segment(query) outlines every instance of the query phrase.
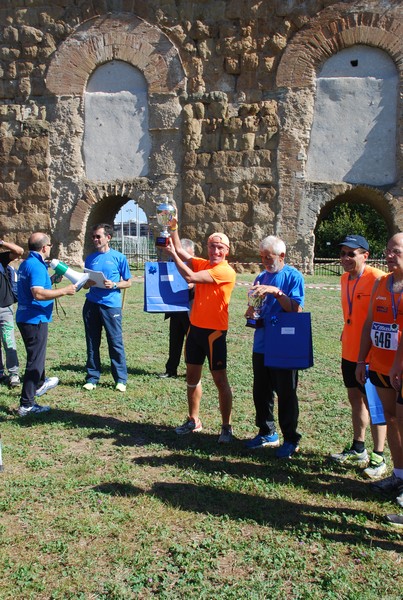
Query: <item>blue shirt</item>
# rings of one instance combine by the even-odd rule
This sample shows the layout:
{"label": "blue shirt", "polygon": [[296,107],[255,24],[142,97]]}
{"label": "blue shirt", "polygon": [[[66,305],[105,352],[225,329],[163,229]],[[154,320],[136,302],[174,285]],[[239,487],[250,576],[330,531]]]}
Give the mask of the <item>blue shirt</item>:
{"label": "blue shirt", "polygon": [[18,270],[18,305],[16,313],[16,322],[36,324],[43,322],[51,322],[54,300],[36,300],[33,296],[31,289],[33,287],[40,287],[46,289],[52,289],[51,280],[48,273],[48,268],[41,255],[37,252],[31,251],[25,261],[23,261]]}
{"label": "blue shirt", "polygon": [[[268,285],[277,287],[286,295],[302,307],[304,306],[304,280],[302,274],[292,266],[286,265],[277,273],[269,273],[266,270],[259,274],[255,280],[254,285]],[[276,298],[271,294],[266,296],[265,300],[263,304],[261,314],[265,322],[265,326],[255,330],[254,337],[253,352],[263,354],[265,345],[266,326],[269,322],[271,317],[284,310]]]}
{"label": "blue shirt", "polygon": [[[123,254],[113,249],[109,249],[106,253],[96,252],[88,256],[85,261],[85,267],[95,271],[101,271],[104,275],[106,279],[117,283],[122,279],[126,281],[131,279],[130,271],[127,259]],[[116,308],[121,307],[122,301],[120,289],[115,290],[111,289],[99,288],[92,286],[86,296],[89,301],[106,306]]]}

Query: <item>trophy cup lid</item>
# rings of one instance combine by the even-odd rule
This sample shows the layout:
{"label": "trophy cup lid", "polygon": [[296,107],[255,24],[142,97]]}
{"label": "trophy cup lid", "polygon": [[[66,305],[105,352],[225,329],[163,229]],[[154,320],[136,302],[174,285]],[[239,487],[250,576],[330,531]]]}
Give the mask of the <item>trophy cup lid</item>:
{"label": "trophy cup lid", "polygon": [[161,196],[161,201],[157,206],[156,208],[158,212],[162,212],[164,211],[171,212],[175,210],[175,207],[170,203],[169,198],[168,196]]}

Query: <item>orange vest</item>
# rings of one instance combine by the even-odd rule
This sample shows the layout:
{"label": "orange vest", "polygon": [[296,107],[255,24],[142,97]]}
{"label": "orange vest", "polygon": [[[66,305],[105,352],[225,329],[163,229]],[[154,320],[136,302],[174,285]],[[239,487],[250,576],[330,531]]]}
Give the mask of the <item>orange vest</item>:
{"label": "orange vest", "polygon": [[[366,265],[364,270],[360,278],[349,280],[349,273],[344,273],[341,278],[341,301],[344,321],[344,325],[341,338],[342,344],[342,358],[356,363],[359,352],[361,335],[364,323],[368,314],[368,310],[371,294],[375,281],[385,274],[383,271]],[[350,305],[348,301],[348,296],[350,299]]]}
{"label": "orange vest", "polygon": [[[382,277],[379,283],[372,305],[372,317],[373,321],[372,330],[372,335],[373,343],[370,358],[370,369],[377,372],[388,376],[395,357],[396,346],[400,340],[403,323],[403,292],[392,294],[390,290],[392,275],[391,273]],[[387,327],[382,328],[382,324],[390,325],[394,323],[398,325],[398,334],[388,333],[386,335],[383,329],[387,330]],[[397,311],[396,320],[394,317],[393,310],[392,297],[393,295],[395,308]],[[374,345],[374,339],[379,339],[379,346]],[[392,338],[392,344],[389,342]]]}

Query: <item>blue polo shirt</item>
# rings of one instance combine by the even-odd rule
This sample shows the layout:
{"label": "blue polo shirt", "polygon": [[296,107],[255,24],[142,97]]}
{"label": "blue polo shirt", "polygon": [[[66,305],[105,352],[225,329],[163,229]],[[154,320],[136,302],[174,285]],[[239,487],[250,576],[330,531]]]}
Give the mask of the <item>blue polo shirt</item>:
{"label": "blue polo shirt", "polygon": [[48,268],[41,255],[37,252],[31,251],[25,261],[23,261],[18,270],[18,305],[16,313],[16,322],[36,324],[43,322],[48,322],[52,321],[52,315],[54,300],[49,300],[39,301],[33,297],[31,287],[40,287],[46,289],[52,289],[51,280],[48,273]]}
{"label": "blue polo shirt", "polygon": [[[269,273],[266,270],[259,274],[255,280],[254,285],[268,285],[277,287],[290,298],[297,302],[303,308],[304,302],[305,289],[303,275],[295,268],[289,265],[285,265],[278,273]],[[268,324],[271,317],[283,311],[282,307],[276,298],[271,294],[266,296],[265,300],[263,304],[261,314],[264,319],[265,326],[255,330],[254,337],[253,352],[264,354],[266,329],[266,324]]]}
{"label": "blue polo shirt", "polygon": [[[85,267],[95,271],[99,271],[103,273],[106,279],[117,283],[122,279],[126,281],[131,279],[131,275],[127,259],[125,255],[113,249],[109,249],[106,253],[96,252],[88,256],[85,261]],[[92,286],[89,290],[86,297],[89,301],[109,307],[118,308],[122,305],[121,289],[113,290]]]}

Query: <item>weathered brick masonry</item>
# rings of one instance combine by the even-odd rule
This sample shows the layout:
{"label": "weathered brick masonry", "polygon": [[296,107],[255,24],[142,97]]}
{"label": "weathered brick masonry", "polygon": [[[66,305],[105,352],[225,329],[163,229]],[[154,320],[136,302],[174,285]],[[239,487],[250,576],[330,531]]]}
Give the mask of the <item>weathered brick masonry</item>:
{"label": "weathered brick masonry", "polygon": [[[97,220],[111,221],[128,198],[135,198],[151,219],[159,195],[166,192],[174,196],[181,212],[181,233],[197,241],[199,252],[208,233],[218,228],[224,230],[234,242],[232,256],[235,261],[256,260],[256,241],[271,232],[280,235],[288,242],[291,260],[309,270],[313,256],[315,226],[331,205],[340,201],[366,201],[383,214],[391,233],[403,229],[401,174],[401,96],[397,127],[396,180],[387,185],[370,186],[364,181],[308,181],[305,169],[313,117],[316,75],[327,59],[346,48],[362,45],[380,49],[393,60],[401,83],[403,27],[401,1],[371,0],[360,2],[334,2],[327,0],[150,0],[145,1],[5,0],[0,7],[0,201],[1,235],[9,235],[24,244],[31,230],[50,229],[60,256],[77,265],[82,261],[88,227]],[[111,61],[124,61],[143,73],[147,86],[151,150],[147,176],[92,181],[87,179],[83,148],[85,125],[84,96],[88,80],[97,68]]]}

